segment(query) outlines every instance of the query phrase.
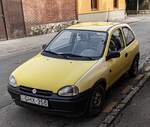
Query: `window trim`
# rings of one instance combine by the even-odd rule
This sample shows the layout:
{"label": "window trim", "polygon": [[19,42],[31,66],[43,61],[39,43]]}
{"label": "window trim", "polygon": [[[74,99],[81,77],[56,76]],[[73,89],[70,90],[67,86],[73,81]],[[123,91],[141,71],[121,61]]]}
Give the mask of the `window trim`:
{"label": "window trim", "polygon": [[[135,41],[136,38],[134,33],[133,32],[129,27],[125,26],[123,28],[122,26],[122,30],[125,42],[126,46],[128,46],[134,41]],[[127,44],[127,39],[125,35],[125,33],[123,29],[124,29],[126,28],[131,31],[132,34],[134,38],[128,43]]]}

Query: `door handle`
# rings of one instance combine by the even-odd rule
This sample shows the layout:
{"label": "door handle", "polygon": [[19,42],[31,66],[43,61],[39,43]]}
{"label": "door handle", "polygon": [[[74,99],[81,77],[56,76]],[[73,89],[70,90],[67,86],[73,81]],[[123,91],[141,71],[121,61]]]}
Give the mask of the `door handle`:
{"label": "door handle", "polygon": [[126,59],[128,57],[128,53],[126,53],[125,55]]}

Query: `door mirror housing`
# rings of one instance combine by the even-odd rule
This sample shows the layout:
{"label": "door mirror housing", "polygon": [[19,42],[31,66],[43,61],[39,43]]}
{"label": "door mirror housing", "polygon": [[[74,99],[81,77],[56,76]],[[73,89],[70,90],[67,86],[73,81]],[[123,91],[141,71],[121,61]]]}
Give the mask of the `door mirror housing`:
{"label": "door mirror housing", "polygon": [[42,46],[42,50],[44,50],[47,46],[47,44],[43,44]]}
{"label": "door mirror housing", "polygon": [[113,51],[109,52],[109,53],[106,58],[106,60],[109,60],[113,58],[119,58],[120,56],[120,52],[116,51]]}

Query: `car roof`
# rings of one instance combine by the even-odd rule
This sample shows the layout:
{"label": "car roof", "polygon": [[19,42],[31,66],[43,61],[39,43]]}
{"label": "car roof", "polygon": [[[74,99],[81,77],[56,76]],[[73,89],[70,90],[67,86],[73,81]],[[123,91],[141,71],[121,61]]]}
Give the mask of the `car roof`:
{"label": "car roof", "polygon": [[66,29],[70,29],[83,30],[87,30],[100,31],[107,31],[114,26],[121,24],[122,23],[110,22],[85,22],[83,23],[79,23],[71,26]]}

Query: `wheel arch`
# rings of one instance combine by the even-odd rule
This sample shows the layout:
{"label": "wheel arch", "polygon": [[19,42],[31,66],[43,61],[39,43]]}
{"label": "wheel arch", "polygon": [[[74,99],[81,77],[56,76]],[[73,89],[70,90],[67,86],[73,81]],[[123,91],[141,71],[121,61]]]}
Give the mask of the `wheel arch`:
{"label": "wheel arch", "polygon": [[140,53],[138,52],[133,59],[131,67],[132,67],[132,66],[134,62],[137,58],[140,59]]}
{"label": "wheel arch", "polygon": [[140,57],[140,53],[139,52],[135,55],[134,59],[138,57],[139,59]]}
{"label": "wheel arch", "polygon": [[102,79],[97,80],[94,85],[94,88],[100,85],[101,85],[104,90],[106,90],[107,86],[107,83],[105,78],[100,78]]}

